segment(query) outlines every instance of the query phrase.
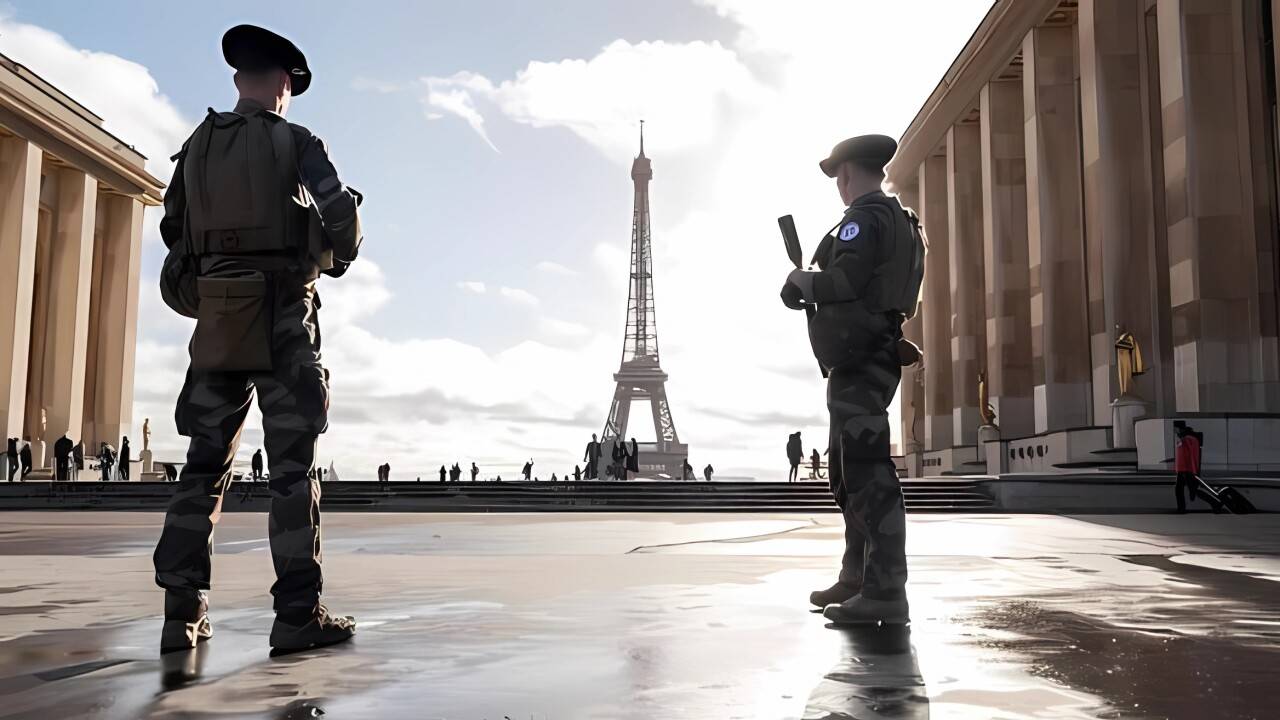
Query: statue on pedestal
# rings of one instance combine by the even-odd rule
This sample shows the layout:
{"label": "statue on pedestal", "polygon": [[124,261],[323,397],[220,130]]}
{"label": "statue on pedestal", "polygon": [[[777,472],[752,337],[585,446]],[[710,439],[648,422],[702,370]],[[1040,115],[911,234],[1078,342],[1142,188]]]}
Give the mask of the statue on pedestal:
{"label": "statue on pedestal", "polygon": [[143,452],[149,450],[149,441],[151,434],[149,423],[149,418],[145,418],[142,429],[143,445]]}
{"label": "statue on pedestal", "polygon": [[989,392],[986,373],[985,369],[978,372],[978,402],[982,425],[999,429],[996,423],[996,413],[989,401]]}
{"label": "statue on pedestal", "polygon": [[1143,362],[1139,344],[1135,336],[1131,332],[1123,331],[1118,324],[1116,327],[1117,337],[1114,344],[1118,383],[1119,397],[1129,396],[1133,386],[1133,377],[1144,374],[1147,369]]}

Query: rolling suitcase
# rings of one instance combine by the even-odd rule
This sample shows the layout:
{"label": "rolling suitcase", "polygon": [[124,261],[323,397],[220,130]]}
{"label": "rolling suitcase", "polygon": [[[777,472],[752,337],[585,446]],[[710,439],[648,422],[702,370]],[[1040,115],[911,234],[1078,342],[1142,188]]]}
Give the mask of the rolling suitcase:
{"label": "rolling suitcase", "polygon": [[1229,486],[1220,486],[1217,489],[1219,499],[1230,513],[1235,514],[1247,514],[1257,512],[1256,509],[1248,499],[1241,493],[1234,488]]}

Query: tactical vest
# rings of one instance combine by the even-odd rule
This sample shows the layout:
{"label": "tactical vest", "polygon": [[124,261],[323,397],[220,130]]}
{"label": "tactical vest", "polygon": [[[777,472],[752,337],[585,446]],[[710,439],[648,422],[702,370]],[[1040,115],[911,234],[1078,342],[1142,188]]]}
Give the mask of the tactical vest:
{"label": "tactical vest", "polygon": [[297,164],[297,154],[290,126],[282,117],[261,110],[246,114],[210,111],[191,138],[183,165],[187,204],[187,229],[192,255],[306,254],[309,211]]}
{"label": "tactical vest", "polygon": [[859,205],[858,209],[872,213],[879,221],[885,235],[880,254],[876,259],[876,266],[868,283],[863,301],[873,312],[897,312],[908,318],[915,316],[923,279],[926,244],[918,216],[912,210],[903,208],[896,199],[888,197]]}

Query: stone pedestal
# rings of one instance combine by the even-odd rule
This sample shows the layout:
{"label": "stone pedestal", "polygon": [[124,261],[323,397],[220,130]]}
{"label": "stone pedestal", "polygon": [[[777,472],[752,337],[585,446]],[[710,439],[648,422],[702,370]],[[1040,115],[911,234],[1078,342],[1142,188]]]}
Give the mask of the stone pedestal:
{"label": "stone pedestal", "polygon": [[141,451],[139,457],[139,461],[141,465],[141,473],[147,474],[154,472],[153,463],[153,453],[148,448]]}
{"label": "stone pedestal", "polygon": [[1148,414],[1149,406],[1140,399],[1129,396],[1122,396],[1111,403],[1113,448],[1136,448],[1135,423]]}
{"label": "stone pedestal", "polygon": [[995,475],[1008,471],[999,428],[993,425],[981,425],[977,431],[977,438],[979,450],[979,457],[985,460],[988,474]]}
{"label": "stone pedestal", "polygon": [[923,477],[923,459],[921,451],[909,452],[905,455],[905,461],[907,472],[907,477],[912,478],[916,478]]}

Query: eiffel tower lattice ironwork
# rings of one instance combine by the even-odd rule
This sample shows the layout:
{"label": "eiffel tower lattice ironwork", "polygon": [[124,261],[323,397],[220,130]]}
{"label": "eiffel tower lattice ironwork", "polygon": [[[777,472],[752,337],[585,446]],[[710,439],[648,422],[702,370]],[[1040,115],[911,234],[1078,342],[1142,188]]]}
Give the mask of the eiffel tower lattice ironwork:
{"label": "eiffel tower lattice ironwork", "polygon": [[640,475],[646,477],[682,478],[689,447],[679,440],[664,387],[668,376],[660,367],[654,298],[649,199],[649,183],[653,176],[651,162],[644,154],[643,121],[641,121],[640,152],[633,162],[631,173],[634,185],[634,204],[631,237],[630,277],[624,341],[620,368],[614,376],[617,386],[601,438],[603,463],[609,462],[609,453],[615,440],[627,441],[630,437],[627,433],[633,401],[649,401],[656,442],[639,444]]}

